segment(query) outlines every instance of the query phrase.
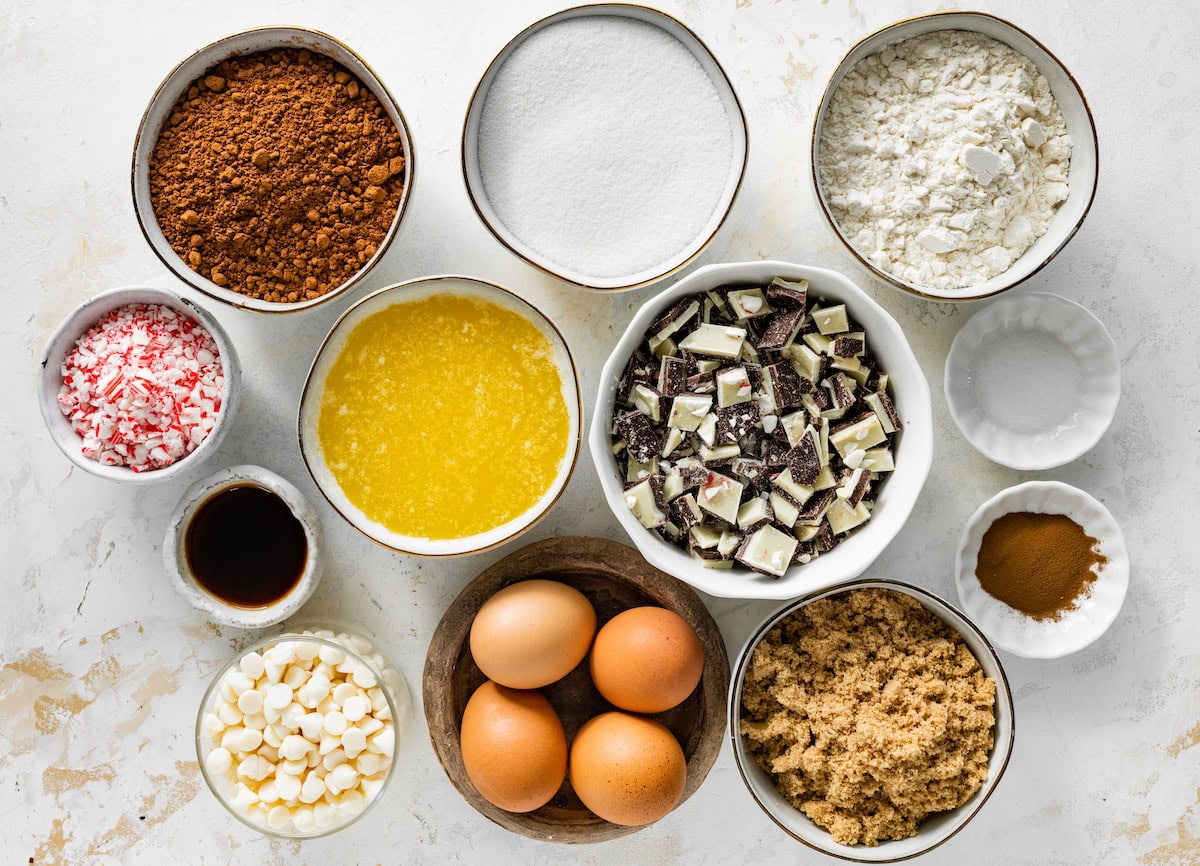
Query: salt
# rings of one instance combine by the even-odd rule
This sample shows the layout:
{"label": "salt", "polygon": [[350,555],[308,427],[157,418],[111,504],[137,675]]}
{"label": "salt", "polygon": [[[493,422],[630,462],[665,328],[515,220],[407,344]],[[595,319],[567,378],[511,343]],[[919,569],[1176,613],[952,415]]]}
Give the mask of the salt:
{"label": "salt", "polygon": [[1078,407],[1082,377],[1079,364],[1073,352],[1052,333],[1037,330],[1005,334],[981,346],[975,362],[974,380],[977,399],[986,417],[999,427],[1026,434],[1053,433],[1071,424]]}
{"label": "salt", "polygon": [[666,264],[694,245],[715,217],[731,173],[735,153],[732,126],[716,87],[694,56],[679,40],[655,25],[622,16],[592,15],[552,23],[528,37],[511,53],[495,75],[481,110],[478,138],[479,167],[486,197],[497,217],[518,240],[555,267],[587,278],[606,279],[635,275]]}

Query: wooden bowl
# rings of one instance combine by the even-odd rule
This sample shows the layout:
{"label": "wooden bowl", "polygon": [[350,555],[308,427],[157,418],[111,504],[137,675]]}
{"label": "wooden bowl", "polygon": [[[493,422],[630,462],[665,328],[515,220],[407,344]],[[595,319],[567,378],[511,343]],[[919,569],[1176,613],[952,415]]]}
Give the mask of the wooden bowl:
{"label": "wooden bowl", "polygon": [[[719,753],[726,725],[725,699],[730,677],[728,657],[720,631],[698,595],[686,585],[649,565],[633,548],[605,539],[569,535],[533,543],[500,560],[476,577],[450,605],[434,634],[426,658],[423,679],[424,706],[433,748],[452,783],[474,808],[501,827],[534,839],[565,843],[591,843],[617,838],[642,829],[609,823],[585,808],[566,780],[548,804],[532,812],[518,814],[499,809],[481,796],[467,777],[462,758],[458,731],[469,696],[487,679],[473,661],[468,638],[474,616],[486,600],[503,587],[530,578],[553,579],[577,588],[595,606],[599,627],[621,611],[635,606],[654,605],[672,610],[693,626],[706,652],[703,679],[686,701],[672,709],[652,716],[676,734],[687,760],[687,776],[681,804],[700,786]],[[567,676],[541,690],[560,715],[569,741],[586,720],[614,708],[592,685],[587,658]]]}

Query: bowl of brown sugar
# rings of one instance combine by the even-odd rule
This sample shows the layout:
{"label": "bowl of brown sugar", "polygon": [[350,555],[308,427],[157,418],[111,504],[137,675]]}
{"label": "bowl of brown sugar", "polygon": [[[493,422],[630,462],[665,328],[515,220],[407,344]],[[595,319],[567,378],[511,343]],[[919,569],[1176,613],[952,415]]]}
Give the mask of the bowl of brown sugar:
{"label": "bowl of brown sugar", "polygon": [[1098,639],[1115,620],[1123,604],[1129,582],[1129,557],[1119,524],[1105,506],[1084,491],[1058,481],[1031,481],[1003,490],[980,506],[965,526],[957,552],[955,578],[962,607],[998,646],[1021,657],[1054,659],[1082,649]]}
{"label": "bowl of brown sugar", "polygon": [[299,27],[263,27],[236,33],[205,46],[177,65],[158,87],[140,123],[133,151],[132,198],[142,231],[159,259],[190,286],[232,306],[262,312],[288,312],[315,307],[349,291],[379,262],[398,231],[413,187],[413,150],[407,124],[394,98],[371,68],[353,50],[327,34]]}

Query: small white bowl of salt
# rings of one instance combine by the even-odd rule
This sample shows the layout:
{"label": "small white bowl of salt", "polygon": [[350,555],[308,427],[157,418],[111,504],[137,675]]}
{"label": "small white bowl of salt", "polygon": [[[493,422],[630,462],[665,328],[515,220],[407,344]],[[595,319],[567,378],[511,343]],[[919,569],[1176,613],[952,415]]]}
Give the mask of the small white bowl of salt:
{"label": "small white bowl of salt", "polygon": [[685,266],[701,252],[725,222],[744,175],[747,157],[747,122],[731,83],[714,56],[692,31],[670,15],[639,5],[616,3],[574,7],[536,22],[514,37],[487,67],[471,99],[463,131],[462,166],[468,193],[481,221],[501,243],[526,262],[560,279],[594,289],[624,290],[652,283]]}
{"label": "small white bowl of salt", "polygon": [[1024,293],[996,301],[972,317],[956,336],[946,360],[944,386],[950,414],[969,443],[994,462],[1019,470],[1042,470],[1066,464],[1093,448],[1111,425],[1120,397],[1120,365],[1114,341],[1102,322],[1080,304],[1050,293]]}

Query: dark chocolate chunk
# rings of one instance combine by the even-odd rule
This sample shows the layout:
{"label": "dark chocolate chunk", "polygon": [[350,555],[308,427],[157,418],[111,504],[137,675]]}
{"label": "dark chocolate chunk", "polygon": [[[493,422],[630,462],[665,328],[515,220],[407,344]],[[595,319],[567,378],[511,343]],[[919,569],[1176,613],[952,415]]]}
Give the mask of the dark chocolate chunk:
{"label": "dark chocolate chunk", "polygon": [[770,473],[765,462],[750,458],[740,457],[734,460],[732,467],[733,472],[739,476],[748,487],[752,487],[761,492],[770,487]]}
{"label": "dark chocolate chunk", "polygon": [[675,469],[680,476],[682,484],[682,490],[686,492],[700,487],[707,481],[708,471],[706,467],[702,465],[691,465],[693,464],[681,465],[676,464]]}
{"label": "dark chocolate chunk", "polygon": [[666,337],[683,327],[687,322],[699,312],[699,302],[693,298],[689,297],[682,300],[673,306],[652,325],[649,334],[655,337]]}
{"label": "dark chocolate chunk", "polygon": [[818,443],[812,431],[806,430],[797,443],[787,454],[787,464],[791,471],[792,478],[798,483],[807,486],[813,485],[820,473],[821,465]]}
{"label": "dark chocolate chunk", "polygon": [[713,410],[717,418],[716,425],[716,443],[721,444],[738,443],[741,438],[749,433],[758,423],[761,417],[756,401],[749,401],[724,407],[718,407]]}
{"label": "dark chocolate chunk", "polygon": [[797,373],[790,361],[785,360],[763,368],[764,381],[771,389],[771,395],[778,409],[785,409],[800,405],[804,389],[801,376]]}
{"label": "dark chocolate chunk", "polygon": [[861,353],[865,347],[864,341],[855,337],[839,336],[833,341],[832,348],[832,354],[837,357],[842,358],[847,358],[855,356]]}
{"label": "dark chocolate chunk", "polygon": [[818,553],[824,553],[833,549],[838,544],[838,539],[834,533],[828,521],[822,521],[815,536],[811,540],[815,548]]}
{"label": "dark chocolate chunk", "polygon": [[640,412],[634,411],[618,416],[613,423],[618,433],[626,442],[627,449],[638,463],[647,463],[661,452],[663,441],[662,431],[655,428],[649,418]]}
{"label": "dark chocolate chunk", "polygon": [[810,522],[822,517],[829,506],[835,498],[835,491],[828,489],[816,493],[800,508],[800,512],[797,517],[797,523],[804,521]]}
{"label": "dark chocolate chunk", "polygon": [[688,367],[688,362],[682,358],[666,356],[661,358],[657,390],[664,396],[672,397],[687,391]]}
{"label": "dark chocolate chunk", "polygon": [[668,504],[668,513],[673,523],[685,530],[702,520],[702,514],[694,498],[689,493],[677,497]]}
{"label": "dark chocolate chunk", "polygon": [[830,428],[831,435],[869,417],[874,415],[873,411],[867,411],[859,414],[849,419],[844,420],[836,426]]}
{"label": "dark chocolate chunk", "polygon": [[839,409],[846,409],[853,405],[857,399],[850,387],[844,374],[838,373],[827,380],[829,393],[833,407]]}
{"label": "dark chocolate chunk", "polygon": [[899,431],[903,430],[903,423],[893,402],[886,391],[876,391],[879,402],[895,430]]}
{"label": "dark chocolate chunk", "polygon": [[863,499],[867,492],[870,486],[871,476],[870,472],[860,468],[851,472],[848,480],[854,483],[848,496],[844,498],[847,506],[854,509]]}
{"label": "dark chocolate chunk", "polygon": [[808,562],[818,554],[812,541],[801,541],[798,544],[792,558],[792,562],[796,564],[803,564]]}
{"label": "dark chocolate chunk", "polygon": [[763,462],[771,469],[779,469],[787,465],[787,456],[789,449],[785,440],[781,442],[775,439],[767,439],[761,444],[759,454]]}
{"label": "dark chocolate chunk", "polygon": [[716,390],[714,370],[706,373],[697,373],[688,377],[686,381],[686,391],[696,393],[712,393]]}
{"label": "dark chocolate chunk", "polygon": [[790,281],[776,277],[767,288],[766,293],[767,299],[781,307],[793,307],[802,310],[807,306],[807,284]]}
{"label": "dark chocolate chunk", "polygon": [[805,311],[800,308],[782,310],[773,314],[767,322],[756,344],[758,350],[778,350],[786,346],[794,336]]}

